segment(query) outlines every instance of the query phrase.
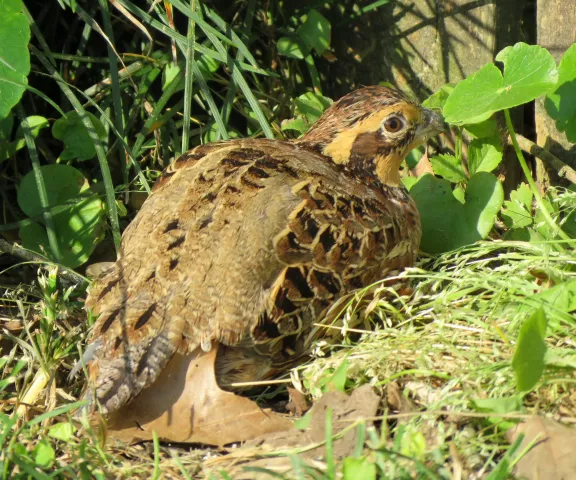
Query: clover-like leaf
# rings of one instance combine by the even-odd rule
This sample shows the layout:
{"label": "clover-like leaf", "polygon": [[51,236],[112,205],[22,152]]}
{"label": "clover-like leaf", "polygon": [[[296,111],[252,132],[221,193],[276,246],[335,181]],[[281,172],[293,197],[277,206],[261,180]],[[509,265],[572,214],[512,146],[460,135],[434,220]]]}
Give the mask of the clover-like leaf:
{"label": "clover-like leaf", "polygon": [[421,215],[423,233],[421,247],[425,251],[429,253],[440,253],[470,244],[487,236],[492,228],[496,216],[502,205],[504,197],[503,189],[498,179],[488,172],[480,172],[471,177],[464,193],[464,203],[458,200],[451,189],[451,185],[446,179],[439,179],[429,174],[423,175],[411,189],[410,194],[414,199]]}
{"label": "clover-like leaf", "polygon": [[298,36],[303,40],[305,44],[316,51],[320,55],[330,48],[330,44],[331,24],[326,18],[315,9],[311,9],[308,13],[306,19],[303,24],[298,27],[297,32]]}
{"label": "clover-like leaf", "polygon": [[447,122],[455,124],[470,124],[482,122],[487,119],[495,112],[529,102],[549,92],[556,84],[558,76],[555,61],[547,50],[537,45],[528,45],[524,43],[518,43],[512,47],[507,47],[498,54],[496,59],[504,64],[504,70],[503,75],[495,64],[487,64],[474,74],[460,82],[454,89],[446,101],[444,108],[444,115]]}
{"label": "clover-like leaf", "polygon": [[556,122],[557,129],[565,132],[567,138],[571,143],[576,143],[576,42],[566,51],[560,63],[558,71],[558,82],[554,91],[547,96],[545,103],[545,108],[547,112]]}
{"label": "clover-like leaf", "polygon": [[[52,131],[53,136],[64,143],[64,149],[60,156],[61,160],[68,160],[77,159],[81,161],[93,158],[96,154],[94,144],[87,129],[76,111],[71,111],[66,114],[66,116],[56,120],[53,126]],[[100,120],[90,113],[86,112],[94,128],[97,135],[103,140],[106,136],[106,131]]]}
{"label": "clover-like leaf", "polygon": [[14,105],[18,103],[27,85],[27,77],[30,71],[30,57],[28,47],[30,36],[30,28],[29,23],[22,12],[22,0],[5,0],[0,3],[0,118],[6,117]]}

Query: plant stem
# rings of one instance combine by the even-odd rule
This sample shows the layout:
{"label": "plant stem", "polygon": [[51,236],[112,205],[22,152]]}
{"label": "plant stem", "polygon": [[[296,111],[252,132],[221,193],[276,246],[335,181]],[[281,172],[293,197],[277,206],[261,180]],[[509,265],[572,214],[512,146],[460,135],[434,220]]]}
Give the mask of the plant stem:
{"label": "plant stem", "polygon": [[[542,160],[550,166],[555,169],[559,177],[565,178],[576,185],[576,171],[557,157],[547,150],[521,135],[517,134],[516,136],[520,149]],[[510,138],[508,143],[511,143]]]}
{"label": "plant stem", "polygon": [[545,219],[551,228],[553,232],[557,232],[560,237],[564,240],[571,242],[573,241],[555,222],[550,213],[547,206],[544,201],[533,178],[521,151],[512,123],[509,111],[510,110],[506,109],[504,111],[506,123],[514,149],[522,169],[538,205]]}

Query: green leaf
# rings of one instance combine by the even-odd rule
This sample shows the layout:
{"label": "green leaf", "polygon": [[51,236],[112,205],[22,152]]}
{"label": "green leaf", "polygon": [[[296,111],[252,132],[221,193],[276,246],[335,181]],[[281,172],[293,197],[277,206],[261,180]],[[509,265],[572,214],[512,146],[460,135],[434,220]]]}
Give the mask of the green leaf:
{"label": "green leaf", "polygon": [[[5,142],[4,138],[0,138],[0,162],[14,155],[19,150],[26,146],[23,130],[20,125],[16,133],[15,140],[11,142],[8,141],[10,138],[9,132]],[[39,116],[28,116],[26,119],[31,130],[31,133],[34,138],[37,138],[41,130],[49,126],[49,122],[45,117]],[[12,117],[8,116],[5,120],[0,120],[0,124],[4,124],[0,128],[6,128],[5,123],[6,119],[10,125],[12,122]],[[1,136],[3,137],[8,132],[2,130]]]}
{"label": "green leaf", "polygon": [[27,84],[27,77],[30,71],[30,57],[28,47],[30,36],[30,30],[29,23],[22,12],[22,4],[20,0],[5,0],[0,3],[0,118],[6,117],[14,105],[18,104]]}
{"label": "green leaf", "polygon": [[345,358],[337,368],[334,372],[323,377],[319,383],[319,385],[323,391],[335,391],[345,392],[345,387],[347,379],[347,372],[349,364]]}
{"label": "green leaf", "polygon": [[572,312],[576,311],[576,280],[571,280],[557,285],[525,298],[528,305],[537,305],[544,309],[544,310],[548,315],[552,315],[556,312],[572,313]]}
{"label": "green leaf", "polygon": [[468,167],[470,175],[474,175],[477,172],[490,172],[497,168],[503,158],[502,147],[498,139],[490,139],[484,138],[482,139],[475,139],[471,141],[468,151],[469,159]]}
{"label": "green leaf", "polygon": [[429,174],[422,176],[409,192],[416,202],[421,215],[423,233],[421,249],[429,253],[440,253],[470,244],[487,236],[493,225],[495,217],[502,205],[504,194],[500,182],[491,173],[481,172],[475,175],[469,180],[465,195],[464,205],[455,197],[451,189],[451,184],[446,180],[437,178]]}
{"label": "green leaf", "polygon": [[504,192],[501,184],[496,177],[486,172],[480,172],[472,176],[467,186],[465,210],[468,225],[471,230],[475,228],[476,232],[481,238],[485,238],[490,232],[494,224],[494,220],[502,205],[504,198]]}
{"label": "green leaf", "polygon": [[448,180],[453,183],[465,182],[467,178],[459,159],[452,155],[442,154],[431,158],[429,158],[435,174],[440,176]]}
{"label": "green leaf", "polygon": [[405,431],[401,438],[401,446],[400,450],[402,454],[406,456],[411,458],[422,459],[426,451],[426,440],[422,432],[418,431],[412,432]]}
{"label": "green leaf", "polygon": [[405,175],[401,177],[401,180],[405,188],[410,192],[413,186],[417,183],[419,179],[417,177],[409,176]]}
{"label": "green leaf", "polygon": [[501,215],[505,225],[509,228],[515,228],[513,229],[523,228],[532,225],[533,219],[531,214],[524,205],[518,202],[512,200],[510,201],[505,201],[504,204]]}
{"label": "green leaf", "polygon": [[331,24],[326,18],[315,9],[310,9],[303,24],[298,27],[297,33],[304,43],[315,50],[320,55],[330,48],[330,44]]}
{"label": "green leaf", "polygon": [[[48,199],[48,208],[57,210],[53,215],[53,220],[62,256],[62,263],[71,267],[75,267],[85,262],[98,242],[104,214],[103,203],[97,195],[90,195],[88,184],[82,173],[70,166],[66,165],[55,164],[40,167],[46,188]],[[21,209],[30,217],[34,217],[42,213],[42,209],[33,172],[29,172],[22,180],[18,190],[18,202]],[[47,233],[43,226],[37,223],[32,223],[20,228],[20,236],[25,247],[47,255],[51,259]]]}
{"label": "green leaf", "polygon": [[567,138],[571,143],[576,143],[576,42],[566,51],[560,63],[558,70],[558,81],[555,90],[547,96],[545,103],[545,108],[548,114],[552,118],[556,121],[556,126],[558,130],[565,132]]}
{"label": "green leaf", "polygon": [[356,480],[360,479],[365,480],[376,480],[377,476],[377,472],[376,465],[367,458],[363,457],[347,457],[343,460],[342,469],[343,480]]}
{"label": "green leaf", "polygon": [[308,92],[295,99],[295,113],[298,114],[303,115],[310,124],[311,124],[317,121],[324,111],[333,102],[330,98],[310,92]]}
{"label": "green leaf", "polygon": [[473,138],[485,138],[489,137],[496,140],[499,138],[497,124],[495,119],[490,118],[482,122],[474,124],[469,124],[463,126]]}
{"label": "green leaf", "polygon": [[431,109],[442,109],[448,97],[454,88],[454,84],[445,84],[439,90],[422,102],[422,106]]}
{"label": "green leaf", "polygon": [[34,459],[37,464],[42,467],[48,467],[54,462],[55,458],[55,452],[51,445],[45,438],[39,441],[34,449]]}
{"label": "green leaf", "polygon": [[406,163],[410,169],[415,168],[416,166],[422,158],[425,152],[425,150],[423,146],[419,146],[411,150],[408,154],[405,159]]}
{"label": "green leaf", "polygon": [[282,37],[278,39],[276,46],[279,54],[290,58],[299,59],[299,60],[304,59],[305,55],[302,51],[300,44],[295,40],[288,37]]}
{"label": "green leaf", "polygon": [[312,418],[312,412],[308,411],[305,415],[294,421],[293,425],[296,428],[303,431],[307,429],[311,422]]}
{"label": "green leaf", "polygon": [[526,183],[522,183],[517,190],[512,191],[510,195],[511,201],[505,201],[501,216],[506,226],[510,228],[523,228],[532,225],[533,219],[531,212],[532,206],[533,194],[529,187]]}
{"label": "green leaf", "polygon": [[53,438],[66,442],[68,442],[72,439],[75,432],[75,427],[69,422],[62,422],[54,425],[49,428],[48,435]]}
{"label": "green leaf", "polygon": [[281,131],[291,130],[296,130],[299,134],[303,134],[307,132],[310,128],[310,124],[302,117],[295,118],[284,120],[281,124]]}
{"label": "green leaf", "polygon": [[[44,181],[46,189],[48,203],[48,207],[51,208],[62,205],[71,199],[78,197],[89,188],[88,182],[80,171],[73,167],[66,165],[55,164],[51,165],[42,166],[41,171]],[[38,191],[33,173],[29,172],[22,180],[19,186],[17,200],[20,207],[28,216],[33,217],[42,213],[42,208]]]}
{"label": "green leaf", "polygon": [[527,207],[530,210],[532,206],[533,197],[533,193],[528,184],[523,182],[519,186],[517,189],[512,191],[510,195],[511,199],[520,203]]}
{"label": "green leaf", "polygon": [[544,358],[547,348],[545,342],[547,323],[545,311],[541,308],[537,310],[525,321],[520,330],[512,363],[515,373],[518,392],[526,392],[532,390],[540,378],[544,370]]}
{"label": "green leaf", "polygon": [[[93,158],[96,154],[94,144],[88,132],[79,115],[76,111],[71,111],[66,114],[66,116],[56,120],[53,126],[52,131],[53,136],[63,142],[65,147],[60,156],[61,160],[68,160],[77,159],[81,161]],[[86,112],[97,134],[103,141],[106,137],[106,131],[100,120],[90,113]]]}
{"label": "green leaf", "polygon": [[444,107],[444,115],[447,122],[455,124],[470,124],[482,122],[487,119],[495,112],[529,102],[550,91],[556,85],[558,74],[554,60],[548,51],[540,46],[518,43],[512,47],[507,47],[498,54],[496,59],[504,63],[504,74],[493,64],[487,64],[474,74],[460,82],[449,96]]}
{"label": "green leaf", "polygon": [[496,416],[487,417],[487,421],[491,424],[496,425],[502,430],[507,430],[514,427],[517,423],[516,421],[503,419],[500,415],[512,413],[523,412],[524,410],[522,398],[522,395],[515,395],[511,397],[489,398],[477,398],[472,400],[472,407],[477,411],[483,413],[492,413]]}

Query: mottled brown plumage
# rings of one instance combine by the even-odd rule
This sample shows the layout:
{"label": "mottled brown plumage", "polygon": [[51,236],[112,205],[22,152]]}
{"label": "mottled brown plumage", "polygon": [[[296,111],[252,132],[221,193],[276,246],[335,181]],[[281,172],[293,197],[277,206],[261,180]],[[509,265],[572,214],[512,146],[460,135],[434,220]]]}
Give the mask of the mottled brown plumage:
{"label": "mottled brown plumage", "polygon": [[222,344],[216,368],[222,384],[265,378],[292,365],[305,354],[313,322],[324,315],[344,294],[372,283],[414,263],[420,239],[420,220],[414,204],[400,183],[398,169],[405,154],[428,137],[439,132],[442,122],[436,114],[421,108],[396,91],[382,87],[368,87],[353,92],[331,106],[312,129],[298,141],[248,139],[217,142],[197,147],[176,160],[156,183],[152,194],[124,233],[118,261],[93,283],[86,305],[99,315],[91,337],[92,358],[88,359],[89,374],[98,399],[105,411],[115,411],[154,381],[175,352],[188,353],[201,346],[207,352],[215,342]]}

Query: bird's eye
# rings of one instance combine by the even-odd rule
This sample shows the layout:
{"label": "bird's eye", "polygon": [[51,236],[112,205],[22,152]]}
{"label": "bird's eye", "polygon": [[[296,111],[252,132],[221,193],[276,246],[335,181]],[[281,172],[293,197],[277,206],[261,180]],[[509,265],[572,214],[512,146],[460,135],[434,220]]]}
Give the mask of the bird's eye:
{"label": "bird's eye", "polygon": [[384,126],[385,130],[390,133],[396,133],[401,130],[404,126],[404,122],[401,118],[394,116],[389,118],[385,121]]}

